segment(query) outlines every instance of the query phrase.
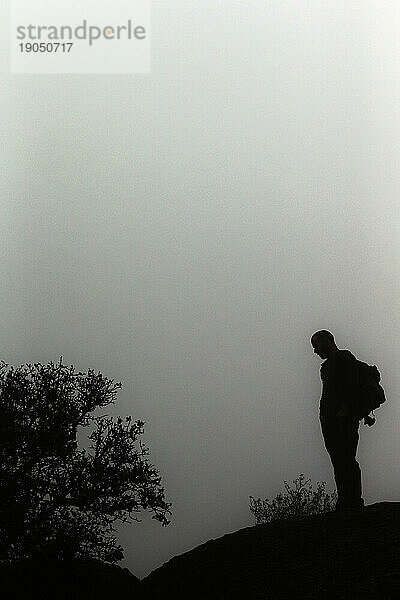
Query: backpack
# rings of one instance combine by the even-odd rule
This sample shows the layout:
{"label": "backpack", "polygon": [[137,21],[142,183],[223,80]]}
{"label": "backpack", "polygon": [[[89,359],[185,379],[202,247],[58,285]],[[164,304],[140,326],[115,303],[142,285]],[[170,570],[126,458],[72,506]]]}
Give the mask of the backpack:
{"label": "backpack", "polygon": [[386,401],[385,392],[380,384],[381,376],[379,371],[375,365],[368,365],[367,363],[357,360],[359,386],[358,391],[357,404],[357,415],[359,420],[364,419],[364,425],[372,426],[375,422],[375,416],[369,415],[384,402]]}

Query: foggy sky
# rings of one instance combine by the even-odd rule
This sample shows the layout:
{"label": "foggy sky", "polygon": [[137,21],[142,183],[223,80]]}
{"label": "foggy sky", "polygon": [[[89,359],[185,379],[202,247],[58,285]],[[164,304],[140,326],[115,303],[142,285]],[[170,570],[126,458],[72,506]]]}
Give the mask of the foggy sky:
{"label": "foggy sky", "polygon": [[[399,43],[400,4],[392,0],[169,1],[152,3],[152,73],[148,75],[9,75],[8,29],[2,37],[0,259],[2,291],[0,296],[2,359],[15,366],[28,362],[64,361],[82,371],[93,368],[123,384],[118,403],[109,412],[145,420],[144,438],[173,506],[173,521],[167,529],[144,514],[142,523],[122,528],[120,539],[127,553],[124,563],[140,578],[173,556],[204,542],[255,523],[248,508],[248,495],[272,499],[282,488],[283,482],[303,473],[333,489],[331,466],[323,445],[318,418],[320,360],[313,354],[308,338],[320,327],[334,332],[337,344],[380,368],[388,402],[377,412],[378,422],[371,430],[362,425],[359,454],[366,503],[400,499],[399,388],[399,136],[400,132]],[[3,29],[7,23],[7,6],[1,7]]]}

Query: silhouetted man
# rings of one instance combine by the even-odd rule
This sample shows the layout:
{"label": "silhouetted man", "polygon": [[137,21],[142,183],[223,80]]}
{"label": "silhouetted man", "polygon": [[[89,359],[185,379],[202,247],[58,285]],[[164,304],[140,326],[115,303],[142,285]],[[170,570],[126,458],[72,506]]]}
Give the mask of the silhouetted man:
{"label": "silhouetted man", "polygon": [[360,508],[365,505],[361,495],[361,472],[356,457],[357,448],[359,437],[359,420],[354,410],[357,392],[358,376],[357,363],[354,355],[349,350],[341,350],[336,346],[333,334],[325,330],[320,330],[313,334],[311,341],[315,353],[325,360],[321,366],[322,394],[320,402],[320,421],[324,442],[332,462],[338,497],[336,511],[348,508]]}

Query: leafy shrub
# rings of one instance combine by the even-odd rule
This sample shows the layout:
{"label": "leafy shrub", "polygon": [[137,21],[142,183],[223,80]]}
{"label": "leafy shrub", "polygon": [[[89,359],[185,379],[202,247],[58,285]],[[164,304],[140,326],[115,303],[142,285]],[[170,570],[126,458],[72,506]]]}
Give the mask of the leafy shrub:
{"label": "leafy shrub", "polygon": [[[136,515],[143,510],[151,510],[154,519],[165,525],[169,524],[170,504],[166,500],[158,471],[147,459],[149,451],[140,439],[145,426],[141,420],[133,421],[131,417],[94,416],[94,411],[114,403],[117,392],[122,386],[91,369],[86,373],[75,372],[74,367],[64,366],[61,358],[58,364],[27,364],[16,369],[0,362],[0,562],[47,556],[64,560],[92,558],[110,562],[120,561],[124,556],[122,547],[117,544],[113,524],[117,521],[129,523],[139,520]],[[93,429],[88,438],[92,443],[88,449],[79,449],[77,439],[77,427]]]}
{"label": "leafy shrub", "polygon": [[337,498],[336,491],[331,494],[325,492],[326,482],[317,482],[315,491],[309,478],[306,480],[304,474],[300,474],[293,482],[294,486],[290,486],[287,481],[283,481],[287,492],[280,493],[271,501],[267,499],[256,499],[250,495],[250,510],[253,514],[256,520],[256,524],[265,523],[275,520],[295,516],[310,515],[334,511]]}

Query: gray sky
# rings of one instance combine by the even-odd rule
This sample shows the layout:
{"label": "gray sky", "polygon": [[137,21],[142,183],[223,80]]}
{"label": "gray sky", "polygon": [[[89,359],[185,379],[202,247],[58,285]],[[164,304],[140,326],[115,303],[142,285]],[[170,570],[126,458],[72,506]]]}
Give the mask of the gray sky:
{"label": "gray sky", "polygon": [[[165,529],[148,516],[120,533],[127,555],[124,563],[140,578],[176,554],[254,522],[248,508],[248,496],[273,498],[284,482],[302,473],[333,486],[331,467],[319,431],[320,360],[313,355],[308,338],[318,328],[333,331],[339,347],[351,349],[359,358],[379,365],[388,399],[374,428],[361,427],[359,453],[366,503],[400,498],[399,431],[399,270],[400,262],[399,217],[400,62],[399,45],[400,4],[396,1],[374,0],[251,0],[153,1],[152,73],[148,75],[9,75],[7,30],[1,41],[1,112],[0,295],[2,359],[11,364],[56,361],[60,355],[79,370],[93,368],[124,385],[112,414],[128,414],[146,421],[145,439],[174,509],[173,522]],[[7,23],[7,5],[1,7],[2,24]]]}

